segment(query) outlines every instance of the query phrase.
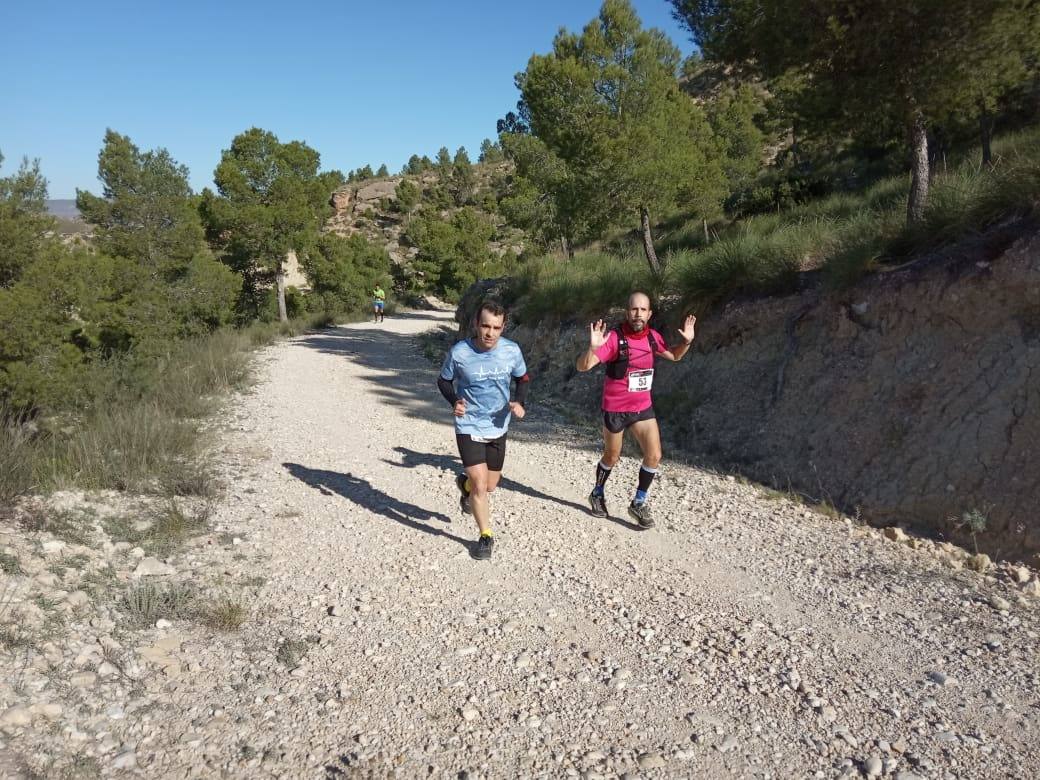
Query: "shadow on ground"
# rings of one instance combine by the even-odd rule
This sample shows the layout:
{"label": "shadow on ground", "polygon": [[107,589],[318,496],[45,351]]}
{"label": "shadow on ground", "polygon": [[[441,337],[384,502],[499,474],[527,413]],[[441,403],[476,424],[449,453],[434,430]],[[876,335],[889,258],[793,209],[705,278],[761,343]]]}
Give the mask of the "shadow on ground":
{"label": "shadow on ground", "polygon": [[[441,454],[421,452],[399,446],[393,448],[403,459],[399,462],[383,459],[383,461],[391,465],[406,468],[413,468],[427,466],[453,474],[461,471],[457,458]],[[509,490],[535,499],[552,503],[574,510],[584,515],[591,514],[587,506],[556,497],[511,479],[503,473],[499,486],[503,489]],[[642,530],[638,525],[610,515],[607,519],[631,530]]]}
{"label": "shadow on ground", "polygon": [[350,474],[311,468],[295,463],[282,464],[291,475],[328,496],[337,494],[372,512],[419,531],[453,540],[469,549],[473,542],[434,526],[428,525],[427,521],[451,522],[451,518],[439,512],[432,511],[416,505],[401,501],[374,487],[368,481]]}

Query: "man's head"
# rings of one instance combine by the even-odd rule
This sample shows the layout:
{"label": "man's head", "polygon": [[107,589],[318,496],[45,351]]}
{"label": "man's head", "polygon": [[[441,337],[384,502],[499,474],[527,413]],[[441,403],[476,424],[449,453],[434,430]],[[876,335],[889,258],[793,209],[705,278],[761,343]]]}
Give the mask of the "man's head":
{"label": "man's head", "polygon": [[635,332],[641,332],[644,328],[648,327],[649,321],[652,315],[651,304],[649,296],[642,292],[634,292],[629,297],[626,307],[626,321],[630,329]]}
{"label": "man's head", "polygon": [[483,350],[493,349],[497,344],[505,324],[506,316],[505,308],[497,301],[488,299],[484,301],[478,311],[475,319],[476,341],[479,348]]}

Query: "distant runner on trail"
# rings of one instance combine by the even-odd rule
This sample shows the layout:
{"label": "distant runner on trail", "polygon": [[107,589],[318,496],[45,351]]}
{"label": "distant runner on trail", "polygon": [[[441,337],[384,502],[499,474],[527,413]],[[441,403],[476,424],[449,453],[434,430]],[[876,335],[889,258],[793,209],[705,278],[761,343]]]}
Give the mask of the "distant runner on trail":
{"label": "distant runner on trail", "polygon": [[603,362],[606,367],[602,406],[604,414],[604,446],[602,458],[597,466],[595,487],[589,497],[592,514],[598,517],[608,516],[603,487],[621,454],[624,431],[630,429],[643,455],[636,493],[627,510],[642,528],[651,528],[655,524],[647,504],[647,495],[662,456],[660,434],[651,398],[655,356],[677,362],[685,355],[694,339],[695,316],[687,316],[679,333],[683,341],[668,349],[660,332],[648,327],[652,315],[650,298],[642,292],[635,292],[628,298],[625,322],[608,332],[602,319],[590,325],[589,347],[576,361],[577,370],[585,372]]}
{"label": "distant runner on trail", "polygon": [[373,292],[373,304],[374,322],[382,322],[384,319],[384,311],[386,294],[382,289],[380,285],[377,285]]}
{"label": "distant runner on trail", "polygon": [[[457,444],[465,471],[457,477],[456,484],[460,491],[460,508],[475,517],[481,535],[471,552],[474,558],[481,560],[491,558],[494,541],[490,520],[489,494],[498,486],[504,462],[508,426],[512,415],[522,420],[529,381],[525,362],[518,344],[501,336],[506,318],[505,308],[498,301],[488,300],[482,304],[475,320],[476,335],[454,345],[447,355],[438,380],[438,388],[453,408]],[[510,381],[516,381],[514,400],[510,401]]]}

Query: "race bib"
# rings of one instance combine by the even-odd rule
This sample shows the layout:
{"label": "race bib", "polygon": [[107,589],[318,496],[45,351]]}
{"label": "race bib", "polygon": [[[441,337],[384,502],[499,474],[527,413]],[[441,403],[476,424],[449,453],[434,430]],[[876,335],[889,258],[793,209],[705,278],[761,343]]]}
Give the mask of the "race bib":
{"label": "race bib", "polygon": [[652,385],[654,369],[645,369],[647,370],[633,371],[628,373],[628,392],[641,392],[650,391]]}
{"label": "race bib", "polygon": [[477,443],[489,443],[490,439],[474,435],[471,435],[470,438],[472,442]]}

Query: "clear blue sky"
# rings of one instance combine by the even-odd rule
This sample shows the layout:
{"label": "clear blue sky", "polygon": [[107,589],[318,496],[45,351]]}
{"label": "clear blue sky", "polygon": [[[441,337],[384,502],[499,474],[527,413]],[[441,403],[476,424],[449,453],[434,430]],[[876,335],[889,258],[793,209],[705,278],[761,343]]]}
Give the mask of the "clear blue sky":
{"label": "clear blue sky", "polygon": [[[282,140],[303,140],[320,152],[324,169],[386,164],[396,173],[412,153],[434,155],[440,146],[466,146],[475,160],[481,139],[494,136],[496,120],[514,107],[518,97],[512,79],[534,52],[547,52],[559,26],[578,30],[598,13],[600,0],[459,1],[447,3],[413,0],[289,2],[219,0],[154,3],[101,0],[96,2],[39,0],[8,5],[0,37],[0,70],[9,78],[0,97],[0,150],[6,158],[0,176],[12,173],[22,155],[39,158],[53,198],[72,198],[77,187],[97,192],[96,161],[106,127],[127,135],[142,149],[166,147],[177,161],[189,167],[194,189],[209,186],[221,152],[236,134],[255,125],[275,133]],[[645,25],[664,29],[685,54],[693,45],[671,18],[666,0],[633,0]]]}

